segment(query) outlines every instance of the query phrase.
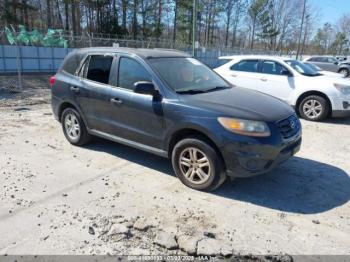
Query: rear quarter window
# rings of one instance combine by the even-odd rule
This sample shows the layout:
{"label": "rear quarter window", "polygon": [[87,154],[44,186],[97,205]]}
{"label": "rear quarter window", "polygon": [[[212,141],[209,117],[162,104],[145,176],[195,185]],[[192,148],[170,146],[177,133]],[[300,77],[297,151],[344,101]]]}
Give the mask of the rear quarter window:
{"label": "rear quarter window", "polygon": [[248,72],[257,73],[258,71],[258,67],[259,61],[257,60],[243,60],[231,66],[230,69],[234,71],[239,71]]}
{"label": "rear quarter window", "polygon": [[81,60],[79,55],[78,54],[70,53],[65,59],[63,63],[62,70],[70,74],[74,75],[79,65]]}

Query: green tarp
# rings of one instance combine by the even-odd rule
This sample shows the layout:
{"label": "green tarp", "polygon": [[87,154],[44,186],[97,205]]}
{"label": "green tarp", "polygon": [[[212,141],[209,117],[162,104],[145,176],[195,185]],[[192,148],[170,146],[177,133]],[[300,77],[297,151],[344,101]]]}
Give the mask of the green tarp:
{"label": "green tarp", "polygon": [[22,45],[34,45],[39,46],[41,45],[47,47],[63,47],[68,48],[68,41],[64,38],[63,34],[63,30],[59,29],[48,29],[46,35],[41,34],[38,30],[35,29],[30,32],[29,33],[23,25],[19,25],[19,32],[17,33],[5,26],[5,33],[8,41],[11,45],[15,44]]}

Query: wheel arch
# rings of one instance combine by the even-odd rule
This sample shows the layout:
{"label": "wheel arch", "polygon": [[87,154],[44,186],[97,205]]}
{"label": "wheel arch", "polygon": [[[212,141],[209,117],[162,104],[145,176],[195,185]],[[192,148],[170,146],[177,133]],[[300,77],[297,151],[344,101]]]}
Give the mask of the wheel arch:
{"label": "wheel arch", "polygon": [[299,96],[296,102],[295,107],[296,112],[299,114],[299,108],[300,104],[304,98],[308,96],[315,95],[322,97],[326,100],[330,108],[330,114],[332,111],[332,105],[331,101],[328,96],[324,93],[319,91],[313,90],[305,92],[300,95]]}
{"label": "wheel arch", "polygon": [[211,138],[204,132],[194,128],[182,128],[173,133],[171,137],[170,138],[168,145],[168,157],[171,158],[171,155],[174,148],[177,143],[181,140],[189,137],[201,139],[213,147],[213,148],[217,153],[222,161],[224,165],[224,169],[226,169],[226,166],[224,158],[219,148],[212,138]]}
{"label": "wheel arch", "polygon": [[63,111],[68,108],[71,108],[77,111],[82,119],[84,123],[88,130],[88,126],[84,116],[78,106],[77,106],[73,103],[69,101],[65,101],[61,103],[58,109],[58,113],[57,114],[59,122],[61,122],[61,119]]}
{"label": "wheel arch", "polygon": [[72,108],[79,112],[79,111],[75,105],[74,104],[67,101],[63,102],[62,102],[59,107],[58,112],[58,119],[61,123],[62,114],[64,110],[68,108]]}

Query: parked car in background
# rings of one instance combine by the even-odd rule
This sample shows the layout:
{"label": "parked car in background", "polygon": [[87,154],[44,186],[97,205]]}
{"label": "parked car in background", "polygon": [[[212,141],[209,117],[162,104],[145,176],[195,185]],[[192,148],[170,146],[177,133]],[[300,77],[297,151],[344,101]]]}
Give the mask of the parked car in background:
{"label": "parked car in background", "polygon": [[342,62],[347,60],[347,57],[345,56],[336,56],[336,59],[341,62]]}
{"label": "parked car in background", "polygon": [[276,97],[290,104],[302,118],[313,121],[319,121],[324,119],[329,116],[337,117],[342,116],[350,116],[350,83],[349,79],[329,77],[321,74],[299,61],[287,58],[263,56],[225,56],[220,59],[230,59],[230,61],[214,70],[228,81],[235,85],[259,91]]}
{"label": "parked car in background", "polygon": [[184,184],[197,190],[211,190],[219,186],[227,177],[246,177],[266,173],[279,163],[289,158],[298,151],[301,143],[301,124],[290,106],[276,98],[257,92],[232,86],[209,68],[184,52],[149,49],[106,48],[89,48],[74,51],[67,57],[55,76],[51,78],[52,106],[55,117],[61,122],[64,134],[69,142],[74,145],[82,145],[88,142],[91,135],[97,136],[121,143],[165,157],[171,158],[175,173]]}
{"label": "parked car in background", "polygon": [[319,67],[316,65],[312,63],[308,62],[302,62],[306,65],[310,67],[315,71],[316,71],[323,75],[331,77],[340,78],[344,78],[344,75],[342,74],[329,71],[324,70]]}
{"label": "parked car in background", "polygon": [[304,62],[308,62],[316,65],[322,69],[327,71],[336,72],[341,74],[345,77],[348,77],[350,74],[350,62],[344,61],[346,62],[339,62],[335,57],[329,56],[312,56],[305,59]]}

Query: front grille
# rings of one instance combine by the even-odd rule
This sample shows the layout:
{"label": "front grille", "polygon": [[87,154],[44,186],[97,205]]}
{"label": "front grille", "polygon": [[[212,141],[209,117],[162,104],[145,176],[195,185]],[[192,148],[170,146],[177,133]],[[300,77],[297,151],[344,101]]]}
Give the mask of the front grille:
{"label": "front grille", "polygon": [[280,130],[281,134],[284,139],[287,139],[294,136],[295,135],[299,132],[301,125],[300,127],[300,122],[297,116],[296,115],[292,115],[292,116],[278,122],[277,123],[278,126]]}

